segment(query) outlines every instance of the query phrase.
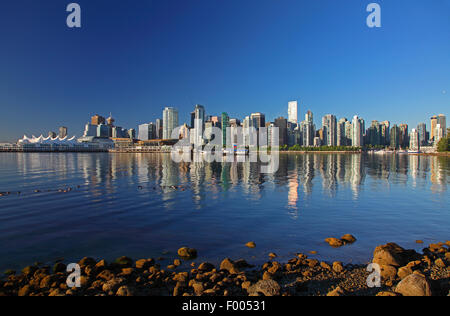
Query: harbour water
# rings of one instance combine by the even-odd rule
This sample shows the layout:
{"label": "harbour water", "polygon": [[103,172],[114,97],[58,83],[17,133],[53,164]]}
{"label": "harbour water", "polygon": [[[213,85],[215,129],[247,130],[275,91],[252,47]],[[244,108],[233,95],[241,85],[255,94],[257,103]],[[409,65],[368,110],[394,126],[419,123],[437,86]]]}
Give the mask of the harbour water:
{"label": "harbour water", "polygon": [[[241,258],[257,264],[267,261],[269,252],[276,252],[281,260],[291,258],[295,253],[317,251],[317,255],[310,255],[324,260],[363,263],[369,262],[375,246],[393,241],[404,247],[420,250],[425,246],[414,243],[417,239],[428,243],[450,239],[450,214],[448,186],[450,181],[450,157],[399,155],[335,154],[281,154],[279,171],[272,175],[259,174],[259,164],[247,162],[221,163],[174,163],[169,154],[50,153],[0,153],[0,192],[10,192],[0,197],[0,269],[19,269],[35,262],[50,263],[63,258],[66,263],[75,262],[86,256],[110,260],[123,255],[137,259],[165,257],[164,265],[175,258],[177,249],[182,246],[197,248],[199,255],[198,261],[220,262],[224,257]],[[340,237],[348,232],[359,238],[355,244],[336,249],[330,248],[323,240],[328,237]],[[244,244],[252,240],[258,246],[254,249],[247,249]]]}

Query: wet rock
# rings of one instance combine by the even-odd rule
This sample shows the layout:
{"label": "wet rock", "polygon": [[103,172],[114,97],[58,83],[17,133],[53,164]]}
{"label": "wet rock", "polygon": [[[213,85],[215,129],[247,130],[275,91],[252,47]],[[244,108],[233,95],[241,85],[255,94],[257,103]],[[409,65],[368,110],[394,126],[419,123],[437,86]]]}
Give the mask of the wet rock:
{"label": "wet rock", "polygon": [[114,263],[115,265],[120,267],[121,268],[125,268],[132,267],[133,265],[133,260],[131,258],[124,256],[117,258]]}
{"label": "wet rock", "polygon": [[79,263],[78,263],[81,268],[85,268],[87,266],[95,266],[96,264],[97,263],[95,259],[88,257],[84,257],[86,258],[81,259]]}
{"label": "wet rock", "polygon": [[381,275],[382,279],[385,280],[393,280],[395,279],[397,275],[397,271],[396,267],[388,265],[380,265]]}
{"label": "wet rock", "polygon": [[320,264],[318,260],[313,259],[309,259],[308,258],[307,263],[310,268],[314,268]]}
{"label": "wet rock", "polygon": [[31,287],[28,285],[26,285],[21,288],[20,288],[18,292],[18,296],[24,297],[22,296],[28,296],[31,292]]}
{"label": "wet rock", "polygon": [[373,263],[376,263],[380,265],[388,265],[396,267],[400,267],[404,266],[409,262],[417,258],[417,253],[413,250],[406,250],[394,243],[390,243],[385,245],[376,247],[374,254]]}
{"label": "wet rock", "polygon": [[34,274],[38,269],[36,266],[29,266],[25,267],[22,271],[22,274],[26,276],[29,276]]}
{"label": "wet rock", "polygon": [[55,273],[66,272],[66,268],[67,268],[65,264],[61,263],[56,263],[53,268],[53,273]]}
{"label": "wet rock", "polygon": [[202,283],[200,282],[194,282],[192,285],[192,286],[194,290],[194,292],[196,296],[200,296],[202,295],[204,291],[204,287]]}
{"label": "wet rock", "polygon": [[343,264],[340,262],[334,262],[332,268],[334,272],[339,273],[343,272],[344,270]]}
{"label": "wet rock", "polygon": [[102,279],[106,281],[108,281],[112,280],[115,276],[110,270],[104,270],[96,276],[98,279]]}
{"label": "wet rock", "polygon": [[345,296],[345,292],[344,291],[341,287],[337,287],[335,290],[331,291],[327,294],[327,296],[334,297],[336,297]]}
{"label": "wet rock", "polygon": [[336,248],[338,248],[343,246],[345,244],[342,241],[336,238],[328,238],[325,240],[331,247]]}
{"label": "wet rock", "polygon": [[415,274],[411,274],[401,281],[396,287],[395,292],[403,295],[404,296],[431,296],[432,294],[430,285],[425,277]]}
{"label": "wet rock", "polygon": [[108,281],[103,285],[102,290],[107,293],[111,292],[116,293],[119,288],[120,287],[125,284],[126,280],[122,278],[115,278]]}
{"label": "wet rock", "polygon": [[53,289],[55,290],[50,291],[49,297],[60,297],[65,296],[64,292],[62,290],[58,289]]}
{"label": "wet rock", "polygon": [[178,250],[178,255],[183,258],[189,259],[193,259],[197,257],[197,250],[193,248],[183,247]]}
{"label": "wet rock", "polygon": [[322,268],[329,271],[331,270],[331,266],[325,262],[321,262],[320,264],[321,268]]}
{"label": "wet rock", "polygon": [[416,243],[418,244],[422,244],[425,243],[421,240],[416,240]]}
{"label": "wet rock", "polygon": [[129,297],[134,295],[134,290],[128,286],[124,285],[126,286],[121,286],[117,291],[116,295],[118,296],[125,297]]}
{"label": "wet rock", "polygon": [[248,291],[249,295],[253,296],[256,295],[261,294],[265,296],[279,296],[280,294],[281,288],[279,284],[276,281],[272,280],[260,280],[254,285],[249,287],[247,291]]}
{"label": "wet rock", "polygon": [[216,268],[215,267],[213,264],[206,262],[199,264],[198,270],[204,272],[209,272]]}
{"label": "wet rock", "polygon": [[150,267],[154,265],[154,259],[141,259],[137,261],[136,261],[135,265],[137,269],[142,269],[146,270],[150,268]]}
{"label": "wet rock", "polygon": [[167,269],[171,270],[175,270],[176,268],[176,266],[174,265],[169,265],[168,264]]}
{"label": "wet rock", "polygon": [[100,271],[107,268],[108,265],[106,261],[104,260],[102,260],[98,262],[95,266],[95,268],[98,270],[96,271]]}
{"label": "wet rock", "polygon": [[347,234],[343,236],[342,235],[341,239],[344,243],[349,244],[355,243],[357,240],[354,236],[350,234]]}
{"label": "wet rock", "polygon": [[240,273],[240,265],[242,265],[242,263],[240,264],[237,262],[235,262],[228,258],[227,258],[223,260],[220,266],[220,270],[225,270],[229,272],[231,274],[236,274]]}
{"label": "wet rock", "polygon": [[315,251],[310,251],[309,253],[313,255],[315,255],[319,252]]}
{"label": "wet rock", "polygon": [[181,262],[179,259],[175,259],[173,263],[173,265],[177,267],[181,266],[182,263]]}
{"label": "wet rock", "polygon": [[274,253],[269,253],[269,258],[272,259],[277,258],[277,255]]}
{"label": "wet rock", "polygon": [[249,248],[256,248],[256,246],[255,242],[247,242],[245,246]]}

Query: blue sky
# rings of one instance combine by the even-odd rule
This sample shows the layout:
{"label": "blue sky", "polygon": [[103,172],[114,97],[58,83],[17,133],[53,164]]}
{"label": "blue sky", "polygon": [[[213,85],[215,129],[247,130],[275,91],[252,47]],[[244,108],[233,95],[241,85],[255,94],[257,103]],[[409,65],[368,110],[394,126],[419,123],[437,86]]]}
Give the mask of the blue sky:
{"label": "blue sky", "polygon": [[56,0],[8,0],[0,4],[0,141],[13,141],[25,134],[45,134],[61,125],[67,126],[70,134],[79,136],[91,115],[112,113],[120,127],[132,128],[160,117],[164,106],[175,106],[180,110],[180,123],[189,121],[188,115],[196,103],[205,105],[208,114],[218,114],[225,111],[234,117],[242,118],[252,112],[264,112],[269,121],[278,116],[287,116],[287,102],[295,98],[300,101],[301,118],[308,109],[313,111],[316,123],[320,125],[322,115],[330,113],[350,119],[356,113],[369,122],[374,119],[414,125],[423,121],[428,125],[431,114],[448,113],[450,98],[450,0],[402,0],[378,1],[382,9],[382,28],[372,30],[366,26],[366,6],[373,1],[351,0],[320,0],[312,1],[290,0],[139,0],[127,1],[79,0],[82,10],[82,29],[69,29],[66,25],[66,6],[72,1]]}

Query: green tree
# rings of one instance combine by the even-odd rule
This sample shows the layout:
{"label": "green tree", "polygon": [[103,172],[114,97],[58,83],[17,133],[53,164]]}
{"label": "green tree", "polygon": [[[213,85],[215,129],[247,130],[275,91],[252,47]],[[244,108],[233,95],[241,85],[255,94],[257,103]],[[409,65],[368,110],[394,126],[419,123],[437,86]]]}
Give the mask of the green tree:
{"label": "green tree", "polygon": [[437,146],[438,153],[439,152],[445,152],[450,151],[450,146],[449,137],[445,137],[447,138],[442,138],[439,142]]}

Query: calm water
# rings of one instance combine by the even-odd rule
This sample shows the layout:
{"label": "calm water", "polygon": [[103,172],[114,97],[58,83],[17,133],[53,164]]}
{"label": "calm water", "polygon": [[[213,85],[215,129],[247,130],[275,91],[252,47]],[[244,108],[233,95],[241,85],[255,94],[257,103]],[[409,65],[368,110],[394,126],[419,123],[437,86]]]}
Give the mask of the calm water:
{"label": "calm water", "polygon": [[[214,163],[178,164],[171,162],[170,155],[150,154],[20,154],[0,153],[0,191],[22,192],[0,197],[0,269],[19,268],[37,262],[50,263],[60,258],[73,262],[85,256],[110,259],[126,254],[136,259],[163,256],[167,259],[173,259],[179,247],[185,245],[198,249],[200,257],[197,261],[206,260],[216,263],[225,257],[244,258],[254,263],[266,262],[268,252],[276,252],[282,260],[290,258],[297,252],[318,251],[317,259],[364,263],[369,260],[375,245],[393,241],[410,248],[421,249],[414,240],[421,239],[428,243],[450,239],[450,214],[448,186],[450,181],[450,157],[423,157],[403,155],[373,156],[346,154],[332,154],[280,155],[280,170],[275,175],[261,175],[257,165],[249,163]],[[322,241],[329,236],[339,237],[346,233],[354,234],[358,239],[358,243],[338,249],[331,248]],[[258,248],[250,250],[243,245],[249,241],[255,241]],[[69,193],[59,193],[58,189],[73,188]]]}

